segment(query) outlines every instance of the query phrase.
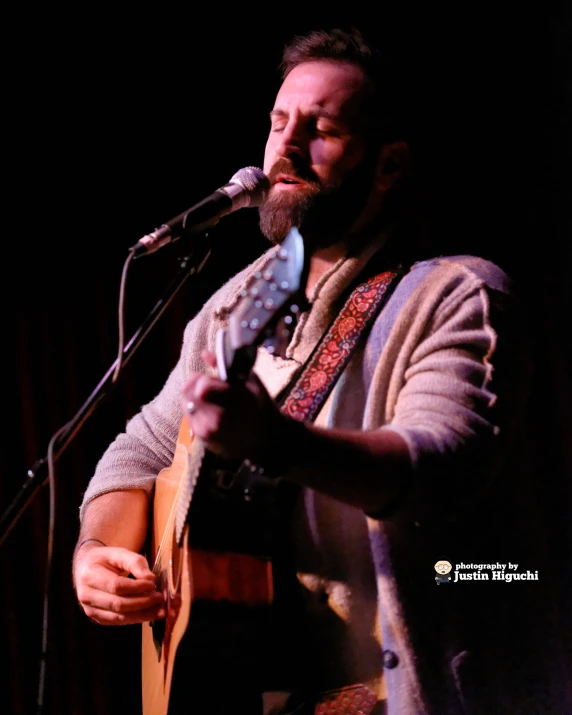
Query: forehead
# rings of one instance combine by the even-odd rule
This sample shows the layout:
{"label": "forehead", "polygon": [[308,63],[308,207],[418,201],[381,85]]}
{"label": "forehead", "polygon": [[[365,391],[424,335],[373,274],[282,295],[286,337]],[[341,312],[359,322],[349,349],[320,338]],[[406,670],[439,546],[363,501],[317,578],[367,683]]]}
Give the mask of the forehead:
{"label": "forehead", "polygon": [[273,110],[288,113],[297,110],[308,113],[325,110],[329,113],[348,119],[360,115],[367,80],[362,69],[350,63],[321,60],[300,63],[286,77],[277,95]]}

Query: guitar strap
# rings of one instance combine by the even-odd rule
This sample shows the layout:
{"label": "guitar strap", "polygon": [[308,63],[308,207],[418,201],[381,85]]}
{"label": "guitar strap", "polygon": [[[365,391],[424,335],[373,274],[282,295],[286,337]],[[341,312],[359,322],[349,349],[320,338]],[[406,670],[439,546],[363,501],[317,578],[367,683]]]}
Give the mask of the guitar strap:
{"label": "guitar strap", "polygon": [[319,342],[303,368],[297,375],[278,400],[281,410],[289,416],[300,421],[314,421],[339,377],[347,365],[360,338],[372,324],[393,289],[404,272],[402,266],[395,270],[387,270],[372,277],[361,283],[352,291],[335,320]]}

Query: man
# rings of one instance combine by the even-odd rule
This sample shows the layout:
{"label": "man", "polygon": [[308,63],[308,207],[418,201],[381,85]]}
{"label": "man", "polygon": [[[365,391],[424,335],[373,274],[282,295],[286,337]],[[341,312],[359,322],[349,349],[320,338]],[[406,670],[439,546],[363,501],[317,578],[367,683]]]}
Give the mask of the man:
{"label": "man", "polygon": [[[379,713],[566,713],[569,709],[566,675],[543,582],[459,584],[436,590],[431,574],[437,561],[515,564],[522,571],[539,568],[542,548],[530,526],[527,495],[518,478],[515,446],[526,371],[517,340],[520,334],[509,278],[495,265],[470,255],[426,259],[426,236],[419,218],[411,150],[397,123],[395,99],[377,55],[359,33],[336,30],[296,38],[284,51],[283,80],[273,107],[263,166],[272,188],[260,210],[260,230],[274,243],[280,243],[294,226],[302,234],[307,260],[304,291],[307,300],[287,347],[277,354],[259,346],[253,371],[234,384],[217,375],[216,336],[266,256],[249,266],[216,292],[187,327],[180,360],[159,395],[136,415],[103,455],[84,497],[73,571],[77,596],[88,617],[103,625],[161,622],[168,610],[143,552],[148,534],[148,514],[157,473],[171,465],[183,416],[208,451],[224,460],[247,461],[291,486],[284,550],[277,564],[276,599],[280,609],[272,650],[258,672],[246,669],[210,673],[199,652],[189,669],[189,712],[323,712],[327,706]],[[277,406],[344,305],[352,288],[385,270],[397,273],[380,311],[313,422],[293,419]],[[541,645],[551,639],[549,657]]]}

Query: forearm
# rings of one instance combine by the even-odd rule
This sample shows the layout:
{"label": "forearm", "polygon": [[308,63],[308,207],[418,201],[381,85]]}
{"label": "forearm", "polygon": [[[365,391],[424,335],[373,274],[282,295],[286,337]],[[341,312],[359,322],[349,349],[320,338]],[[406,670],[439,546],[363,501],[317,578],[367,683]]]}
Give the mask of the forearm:
{"label": "forearm", "polygon": [[[196,372],[183,387],[183,401],[193,405],[193,411],[186,414],[194,435],[202,439],[210,450],[232,459],[247,459],[268,473],[302,485],[361,509],[368,515],[389,512],[412,481],[413,471],[408,445],[401,436],[391,430],[383,428],[372,430],[321,428],[309,423],[303,423],[283,414],[272,400],[257,375],[253,372],[245,383],[232,386],[215,377]],[[204,358],[211,366],[215,361],[214,355],[205,352]]]}
{"label": "forearm", "polygon": [[412,482],[413,472],[408,448],[403,438],[391,430],[381,429],[365,431],[320,428],[314,425],[289,424],[284,433],[290,437],[274,442],[272,472],[280,473],[282,465],[287,467],[282,476],[286,479],[328,495],[336,499],[361,509],[368,514],[384,513],[399,501]]}
{"label": "forearm", "polygon": [[[82,517],[81,529],[72,564],[72,578],[78,601],[90,619],[102,625],[123,625],[154,621],[165,617],[164,596],[157,589],[156,576],[149,566],[147,559],[140,552],[145,540],[148,516],[148,498],[145,490],[125,490],[105,493],[88,502]],[[82,541],[90,540],[82,546]]]}
{"label": "forearm", "polygon": [[87,504],[82,519],[78,544],[84,540],[90,538],[96,539],[108,546],[119,546],[137,552],[141,550],[145,541],[147,531],[149,502],[146,492],[142,490],[123,490],[105,493],[97,497]]}

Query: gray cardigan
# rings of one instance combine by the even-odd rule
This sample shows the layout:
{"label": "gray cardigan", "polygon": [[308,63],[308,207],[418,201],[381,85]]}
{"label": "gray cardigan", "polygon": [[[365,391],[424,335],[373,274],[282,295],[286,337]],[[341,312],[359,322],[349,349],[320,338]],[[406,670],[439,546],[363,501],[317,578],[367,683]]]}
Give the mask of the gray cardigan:
{"label": "gray cardigan", "polygon": [[[415,470],[415,483],[392,514],[364,516],[375,568],[381,652],[388,715],[527,714],[572,712],[569,674],[563,673],[565,661],[559,649],[556,616],[549,605],[549,584],[542,580],[542,550],[531,529],[534,507],[518,478],[520,401],[524,398],[525,360],[517,343],[510,280],[496,265],[472,256],[445,256],[415,264],[400,282],[338,382],[319,419],[323,424],[350,428],[395,430],[406,440]],[[182,416],[181,387],[192,371],[205,369],[199,355],[205,347],[214,350],[216,335],[251,276],[265,260],[264,255],[218,290],[186,328],[180,358],[160,393],[134,416],[101,458],[86,491],[80,511],[96,496],[115,489],[142,488],[151,493],[156,474],[171,463]],[[308,357],[334,316],[334,302],[379,248],[382,238],[361,255],[340,260],[316,285],[309,312],[302,315],[283,359],[259,348],[255,369],[272,395],[277,395]],[[433,564],[443,558],[457,564],[518,563],[518,573],[540,571],[538,581],[466,581],[437,586]]]}

